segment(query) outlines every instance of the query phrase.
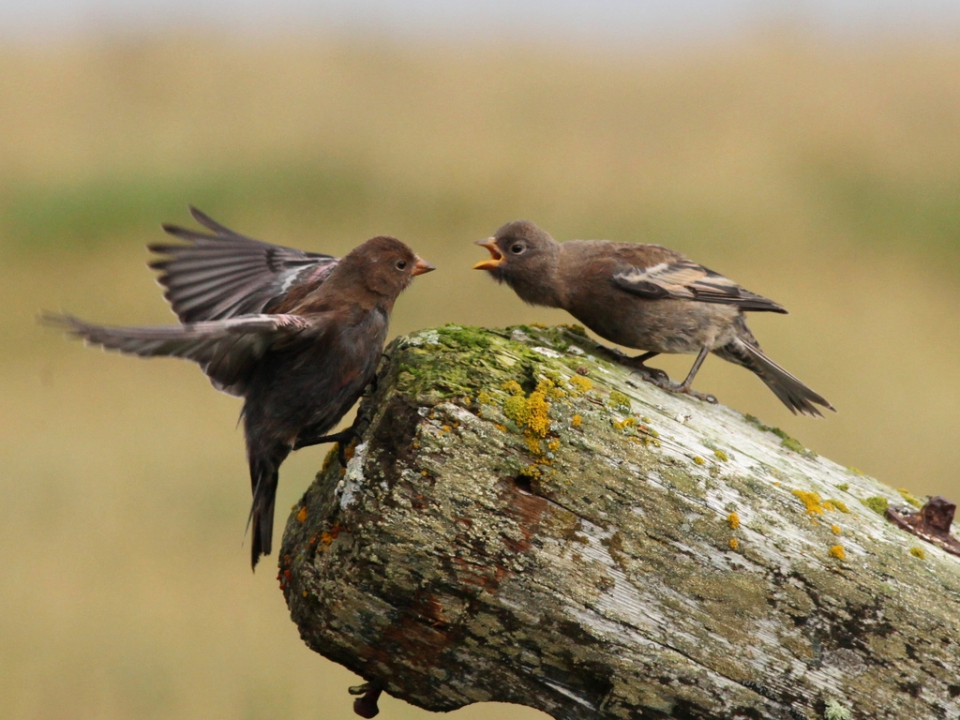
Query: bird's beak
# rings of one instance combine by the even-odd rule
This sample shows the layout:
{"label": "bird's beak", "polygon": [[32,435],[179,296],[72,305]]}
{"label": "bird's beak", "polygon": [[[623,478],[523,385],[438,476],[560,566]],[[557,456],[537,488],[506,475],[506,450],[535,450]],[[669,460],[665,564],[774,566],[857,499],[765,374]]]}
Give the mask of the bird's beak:
{"label": "bird's beak", "polygon": [[433,265],[418,257],[417,260],[411,272],[412,276],[416,276],[430,272],[436,269]]}
{"label": "bird's beak", "polygon": [[473,267],[473,269],[482,270],[491,270],[497,268],[503,260],[503,256],[497,245],[494,237],[490,237],[486,239],[475,241],[475,244],[484,247],[490,252],[491,258],[477,263]]}

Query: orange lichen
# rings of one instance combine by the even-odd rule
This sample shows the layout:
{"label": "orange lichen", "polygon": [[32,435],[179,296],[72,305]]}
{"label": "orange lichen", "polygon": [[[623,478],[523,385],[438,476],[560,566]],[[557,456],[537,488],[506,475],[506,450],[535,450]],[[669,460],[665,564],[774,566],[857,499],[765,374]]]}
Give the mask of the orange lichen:
{"label": "orange lichen", "polygon": [[800,490],[793,490],[792,492],[805,506],[807,514],[811,516],[820,515],[824,514],[824,507],[821,503],[821,498],[818,493]]}
{"label": "orange lichen", "polygon": [[308,513],[306,506],[302,506],[295,518],[302,524],[307,519]]}
{"label": "orange lichen", "polygon": [[838,544],[831,547],[829,551],[830,556],[839,560],[844,560],[846,554],[844,548]]}
{"label": "orange lichen", "polygon": [[840,535],[842,532],[841,528],[837,525],[835,524],[831,526],[831,528],[832,532],[836,535]]}
{"label": "orange lichen", "polygon": [[582,424],[582,419],[579,414],[575,414],[571,419],[571,425],[575,427],[580,427]]}
{"label": "orange lichen", "polygon": [[740,520],[738,514],[735,512],[731,512],[727,517],[727,521],[731,529],[735,529],[739,528],[740,524]]}
{"label": "orange lichen", "polygon": [[739,542],[737,538],[731,538],[729,541],[729,546],[731,550],[737,551],[739,547]]}

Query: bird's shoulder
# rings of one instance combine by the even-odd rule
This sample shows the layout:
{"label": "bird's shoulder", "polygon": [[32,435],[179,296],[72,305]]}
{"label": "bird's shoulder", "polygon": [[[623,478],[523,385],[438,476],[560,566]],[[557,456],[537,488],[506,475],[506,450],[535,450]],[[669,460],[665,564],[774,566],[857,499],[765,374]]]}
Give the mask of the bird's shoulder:
{"label": "bird's shoulder", "polygon": [[687,260],[681,253],[659,245],[617,242],[604,240],[572,240],[561,244],[561,262],[570,267],[590,265],[605,269],[612,273],[631,267],[643,269],[664,263],[671,264]]}

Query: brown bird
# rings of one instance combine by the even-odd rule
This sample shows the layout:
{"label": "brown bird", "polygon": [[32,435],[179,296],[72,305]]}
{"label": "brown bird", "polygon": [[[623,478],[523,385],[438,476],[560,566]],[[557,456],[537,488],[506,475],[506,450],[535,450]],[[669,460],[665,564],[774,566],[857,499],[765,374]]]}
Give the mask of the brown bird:
{"label": "brown bird", "polygon": [[[817,404],[834,411],[830,403],[766,356],[746,324],[745,311],[787,312],[779,304],[739,287],[735,282],[689,260],[678,252],[656,245],[577,240],[560,243],[529,221],[515,221],[502,226],[494,236],[476,242],[489,250],[491,258],[475,264],[474,269],[487,270],[496,281],[507,284],[528,304],[562,308],[603,338],[618,344],[647,352],[627,361],[649,380],[666,389],[716,403],[715,397],[692,390],[691,385],[708,352],[753,371],[792,412],[821,417]],[[692,353],[698,356],[682,384],[674,385],[663,371],[643,364],[660,353]]]}
{"label": "brown bird", "polygon": [[335,440],[342,446],[350,431],[326,436],[362,394],[375,375],[394,302],[413,277],[435,269],[396,238],[381,236],[368,240],[341,259],[268,244],[240,235],[191,207],[192,216],[212,234],[166,225],[163,230],[190,243],[150,245],[150,250],[162,256],[149,264],[161,273],[158,279],[182,324],[156,327],[111,327],[87,323],[69,315],[48,315],[43,319],[94,345],[142,357],[177,356],[198,363],[217,389],[245,399],[242,411],[253,496],[248,525],[252,523],[251,563],[254,569],[260,556],[271,553],[274,506],[279,466],[292,450]]}

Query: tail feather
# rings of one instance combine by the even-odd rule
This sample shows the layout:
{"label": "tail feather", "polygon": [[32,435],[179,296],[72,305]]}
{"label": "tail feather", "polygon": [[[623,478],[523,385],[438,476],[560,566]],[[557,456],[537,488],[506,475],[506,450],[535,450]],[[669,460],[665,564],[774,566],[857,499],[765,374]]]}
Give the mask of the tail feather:
{"label": "tail feather", "polygon": [[276,492],[278,484],[278,468],[281,463],[270,457],[250,457],[251,480],[253,487],[253,499],[248,524],[248,530],[252,525],[251,548],[251,566],[254,571],[261,556],[271,554]]}
{"label": "tail feather", "polygon": [[766,356],[759,347],[740,339],[712,351],[717,355],[726,360],[745,367],[755,373],[792,412],[815,417],[823,417],[817,405],[836,412],[835,408],[824,398]]}

